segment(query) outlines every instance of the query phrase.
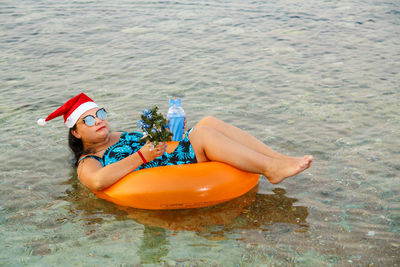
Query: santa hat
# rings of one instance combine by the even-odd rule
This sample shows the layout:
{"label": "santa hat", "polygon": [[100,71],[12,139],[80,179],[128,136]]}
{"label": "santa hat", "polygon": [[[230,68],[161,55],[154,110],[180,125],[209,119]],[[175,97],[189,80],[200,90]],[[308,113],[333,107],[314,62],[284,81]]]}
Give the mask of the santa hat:
{"label": "santa hat", "polygon": [[75,124],[82,114],[91,109],[99,107],[93,100],[83,93],[82,93],[74,97],[69,100],[56,110],[52,113],[45,119],[39,119],[37,123],[43,127],[46,123],[46,122],[56,117],[63,115],[64,119],[64,123],[66,124],[68,128],[72,128]]}

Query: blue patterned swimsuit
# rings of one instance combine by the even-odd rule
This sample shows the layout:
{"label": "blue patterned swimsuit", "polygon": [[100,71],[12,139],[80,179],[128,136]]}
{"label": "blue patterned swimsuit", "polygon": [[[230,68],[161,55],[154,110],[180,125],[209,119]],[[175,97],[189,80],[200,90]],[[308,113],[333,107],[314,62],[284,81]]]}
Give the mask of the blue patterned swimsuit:
{"label": "blue patterned swimsuit", "polygon": [[[88,155],[81,158],[79,162],[88,157],[93,158],[97,160],[101,163],[103,167],[121,160],[137,152],[145,143],[139,141],[144,135],[140,132],[133,132],[131,133],[123,132],[118,142],[106,149],[102,158],[94,155]],[[156,158],[150,162],[140,165],[136,170],[155,167],[171,165],[180,165],[185,164],[198,163],[193,149],[190,143],[188,136],[192,129],[190,129],[186,134],[183,140],[179,142],[179,143],[175,150],[171,153],[165,153],[161,156]]]}

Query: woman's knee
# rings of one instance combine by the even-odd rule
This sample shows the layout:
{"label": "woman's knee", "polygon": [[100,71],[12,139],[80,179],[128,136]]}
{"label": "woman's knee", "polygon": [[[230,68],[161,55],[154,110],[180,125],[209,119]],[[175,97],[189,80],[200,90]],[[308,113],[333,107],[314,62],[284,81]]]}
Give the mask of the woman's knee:
{"label": "woman's knee", "polygon": [[199,122],[198,125],[203,126],[212,126],[220,122],[221,121],[216,118],[217,117],[211,116],[207,116],[203,117]]}

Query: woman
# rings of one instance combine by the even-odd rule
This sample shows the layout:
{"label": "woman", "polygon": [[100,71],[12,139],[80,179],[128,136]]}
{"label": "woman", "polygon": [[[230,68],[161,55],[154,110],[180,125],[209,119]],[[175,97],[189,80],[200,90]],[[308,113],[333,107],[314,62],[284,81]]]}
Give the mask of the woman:
{"label": "woman", "polygon": [[70,128],[69,137],[69,143],[77,158],[78,174],[80,181],[92,190],[97,191],[105,189],[115,183],[123,177],[134,170],[158,166],[173,165],[212,161],[216,161],[226,163],[244,171],[262,174],[272,183],[276,184],[291,176],[298,174],[311,166],[314,157],[308,155],[300,158],[286,156],[278,153],[240,129],[209,116],[202,119],[190,130],[172,153],[165,153],[167,148],[166,143],[160,143],[152,148],[149,143],[139,143],[142,134],[137,132],[131,133],[112,132],[106,118],[106,112],[85,95],[81,93],[68,101],[45,119],[41,119],[37,122],[42,125],[53,118],[63,115],[65,124]]}

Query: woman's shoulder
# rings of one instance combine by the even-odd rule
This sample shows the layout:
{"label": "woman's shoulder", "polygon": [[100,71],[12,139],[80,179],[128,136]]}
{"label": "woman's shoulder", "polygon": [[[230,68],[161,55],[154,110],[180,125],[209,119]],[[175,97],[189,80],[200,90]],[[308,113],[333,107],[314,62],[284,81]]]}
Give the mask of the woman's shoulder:
{"label": "woman's shoulder", "polygon": [[89,155],[91,154],[87,155],[81,156],[79,160],[78,161],[78,165],[79,167],[79,163],[85,159],[90,158],[94,159],[100,162],[101,164],[102,162],[102,158],[98,156],[94,155]]}

